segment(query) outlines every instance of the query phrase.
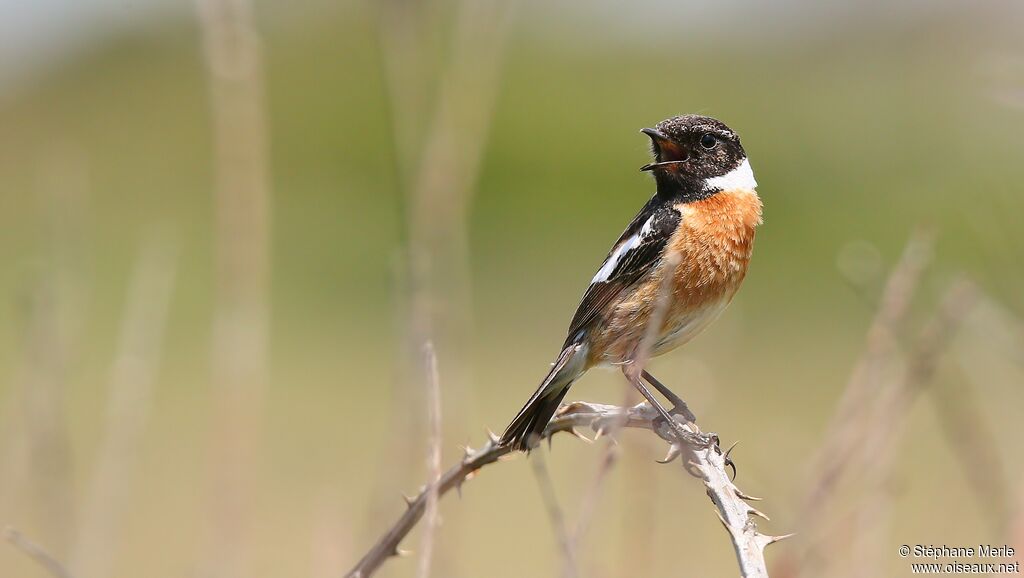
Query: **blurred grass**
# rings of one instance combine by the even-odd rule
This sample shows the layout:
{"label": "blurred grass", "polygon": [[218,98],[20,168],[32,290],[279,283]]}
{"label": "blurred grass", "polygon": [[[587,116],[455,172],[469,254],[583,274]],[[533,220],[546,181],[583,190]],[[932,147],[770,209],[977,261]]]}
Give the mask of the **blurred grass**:
{"label": "blurred grass", "polygon": [[[640,128],[677,113],[700,112],[721,118],[742,133],[766,206],[749,280],[725,318],[681,353],[656,361],[659,376],[686,392],[692,382],[702,424],[744,441],[738,453],[746,489],[772,498],[773,528],[786,532],[787,513],[799,499],[803,472],[780,467],[771,450],[786,445],[809,457],[862,343],[872,309],[838,274],[836,256],[850,241],[867,241],[890,264],[914,225],[930,224],[940,232],[939,264],[927,292],[954,271],[967,270],[995,297],[1022,310],[1024,234],[1015,223],[1024,208],[1021,124],[1024,112],[992,96],[1003,86],[986,73],[986,63],[1022,48],[990,14],[949,13],[899,28],[863,21],[821,36],[763,43],[755,35],[668,37],[636,43],[606,38],[591,20],[534,25],[525,9],[511,41],[493,129],[469,224],[473,281],[475,407],[453,419],[472,426],[445,446],[447,463],[456,455],[456,444],[482,440],[484,428],[500,429],[541,377],[581,291],[613,239],[653,190],[647,176],[636,172],[648,154]],[[74,263],[84,300],[83,323],[74,336],[67,391],[79,483],[86,478],[102,415],[105,379],[133,255],[145,231],[170,223],[184,240],[162,375],[118,575],[170,576],[192,573],[206,484],[211,300],[211,160],[209,116],[196,30],[184,19],[118,37],[56,70],[41,84],[7,99],[0,109],[0,261],[0,290],[9,323],[0,324],[1,399],[9,399],[24,348],[17,319],[23,294],[54,263],[51,228],[73,226],[82,232]],[[420,456],[381,456],[399,337],[394,272],[400,245],[399,207],[384,85],[372,10],[364,5],[313,5],[305,15],[264,10],[274,185],[272,376],[260,477],[260,566],[266,575],[302,575],[307,569],[313,509],[325,492],[340,504],[352,535],[345,559],[354,559],[388,522],[367,515],[378,459],[422,461]],[[528,470],[520,459],[471,483],[462,499],[442,502],[443,518],[458,521],[459,536],[439,532],[439,575],[550,575],[556,566],[555,546]],[[655,552],[685,550],[695,575],[715,575],[733,565],[729,548],[697,488],[675,470],[656,468],[650,489],[627,487],[616,471],[583,553],[608,577],[624,556],[621,519],[633,492],[652,491],[659,503]],[[925,406],[913,411],[892,543],[969,543],[991,537]],[[558,440],[550,466],[570,514],[597,461],[595,450]],[[47,179],[67,164],[81,158],[89,181],[82,207],[54,225],[45,197]],[[617,401],[620,384],[614,374],[596,374],[580,383],[573,397]],[[990,405],[1021,403],[1019,372],[986,385]],[[26,563],[10,550],[0,550],[0,570],[28,574]],[[1020,437],[1020,424],[1001,419],[992,425],[1003,440]],[[1014,481],[1020,478],[1021,449],[1002,447]],[[31,531],[31,513],[23,507],[3,516]],[[381,575],[408,575],[413,565],[399,560]]]}

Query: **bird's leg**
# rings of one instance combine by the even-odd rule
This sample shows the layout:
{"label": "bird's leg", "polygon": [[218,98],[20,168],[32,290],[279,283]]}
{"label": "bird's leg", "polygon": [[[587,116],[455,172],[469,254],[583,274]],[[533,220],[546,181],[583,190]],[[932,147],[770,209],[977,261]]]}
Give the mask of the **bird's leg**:
{"label": "bird's leg", "polygon": [[631,364],[623,366],[622,371],[627,379],[653,407],[664,421],[668,427],[672,429],[678,438],[695,447],[707,447],[714,444],[713,439],[706,435],[689,431],[683,428],[679,424],[643,383],[640,378],[640,374]]}
{"label": "bird's leg", "polygon": [[693,423],[696,422],[696,417],[689,409],[686,403],[667,387],[658,380],[646,370],[643,370],[641,374],[642,378],[655,388],[673,404],[673,408],[669,412],[674,415],[680,415],[689,422]]}

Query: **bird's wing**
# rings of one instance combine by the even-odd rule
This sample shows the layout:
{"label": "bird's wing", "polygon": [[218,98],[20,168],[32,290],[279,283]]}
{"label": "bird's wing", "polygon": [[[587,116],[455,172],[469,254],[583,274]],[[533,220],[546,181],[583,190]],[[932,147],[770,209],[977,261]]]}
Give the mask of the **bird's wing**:
{"label": "bird's wing", "polygon": [[678,226],[682,217],[679,211],[655,195],[641,210],[620,237],[609,253],[584,295],[570,324],[566,344],[581,339],[583,332],[587,329],[607,311],[610,304],[654,268],[663,255],[670,238]]}

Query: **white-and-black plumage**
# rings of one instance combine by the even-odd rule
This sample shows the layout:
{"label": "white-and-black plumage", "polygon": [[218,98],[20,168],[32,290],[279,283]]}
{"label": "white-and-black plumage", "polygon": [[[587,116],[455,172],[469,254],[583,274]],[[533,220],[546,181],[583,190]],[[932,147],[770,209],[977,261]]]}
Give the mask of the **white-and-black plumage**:
{"label": "white-and-black plumage", "polygon": [[[642,323],[648,303],[632,304],[630,297],[650,294],[650,283],[685,218],[683,210],[692,211],[693,204],[709,199],[722,190],[733,188],[753,189],[756,184],[737,135],[722,123],[712,118],[689,115],[670,119],[643,131],[651,137],[655,161],[642,169],[651,170],[657,183],[657,192],[641,209],[615,243],[591,281],[571,321],[562,350],[545,379],[503,433],[501,443],[513,443],[517,449],[528,449],[541,434],[573,382],[594,365],[630,361],[628,350],[639,332],[629,325],[635,319]],[[724,302],[709,303],[690,317],[687,311],[677,315],[679,323],[658,338],[666,343],[695,334],[728,303],[732,293],[723,291]],[[760,202],[756,202],[756,221],[760,222]],[[624,345],[627,353],[620,352],[618,345]]]}

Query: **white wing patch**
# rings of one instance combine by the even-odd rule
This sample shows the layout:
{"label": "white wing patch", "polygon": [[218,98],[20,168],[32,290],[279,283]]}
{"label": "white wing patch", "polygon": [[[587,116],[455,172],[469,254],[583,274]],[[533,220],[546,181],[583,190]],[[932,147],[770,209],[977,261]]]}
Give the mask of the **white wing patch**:
{"label": "white wing patch", "polygon": [[744,158],[743,162],[736,168],[724,175],[707,179],[705,181],[705,189],[709,191],[717,190],[722,191],[729,190],[744,189],[751,190],[756,189],[757,183],[755,179],[748,159]]}
{"label": "white wing patch", "polygon": [[607,281],[616,268],[619,262],[626,253],[640,245],[644,238],[652,234],[653,230],[652,224],[655,216],[653,214],[645,223],[637,234],[635,234],[618,245],[592,279],[591,284],[595,283]]}

